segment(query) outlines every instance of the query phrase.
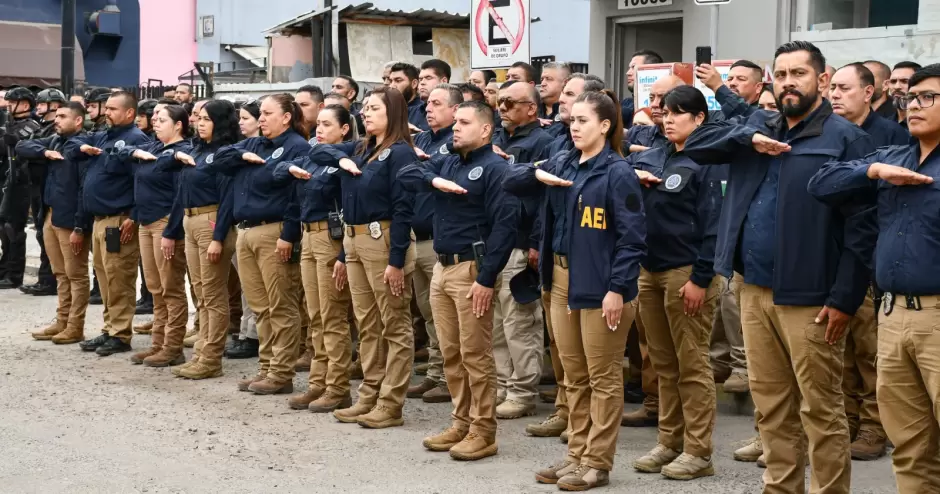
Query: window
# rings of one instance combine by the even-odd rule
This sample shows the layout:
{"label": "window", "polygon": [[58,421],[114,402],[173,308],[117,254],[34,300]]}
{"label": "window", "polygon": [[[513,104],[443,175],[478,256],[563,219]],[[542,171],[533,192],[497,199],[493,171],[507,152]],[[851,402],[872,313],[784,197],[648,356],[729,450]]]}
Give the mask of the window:
{"label": "window", "polygon": [[808,30],[817,31],[904,25],[917,25],[918,9],[919,0],[801,0],[805,3]]}
{"label": "window", "polygon": [[413,51],[414,55],[418,55],[433,56],[432,28],[428,27],[418,26],[412,26],[412,35]]}

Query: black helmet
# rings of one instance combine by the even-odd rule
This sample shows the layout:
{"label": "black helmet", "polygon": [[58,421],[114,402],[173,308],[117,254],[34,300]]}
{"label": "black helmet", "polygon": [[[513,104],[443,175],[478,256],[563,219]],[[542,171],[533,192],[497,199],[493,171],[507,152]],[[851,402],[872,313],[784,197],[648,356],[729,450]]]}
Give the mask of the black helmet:
{"label": "black helmet", "polygon": [[111,94],[111,90],[107,88],[101,87],[96,87],[89,90],[85,98],[87,103],[101,103],[107,101]]}
{"label": "black helmet", "polygon": [[39,92],[37,96],[37,103],[46,103],[57,102],[63,104],[67,103],[67,99],[64,93],[58,89],[54,88],[49,88]]}
{"label": "black helmet", "polygon": [[154,110],[158,103],[158,101],[154,99],[146,99],[139,102],[137,110],[138,115],[146,115],[148,119],[153,118]]}
{"label": "black helmet", "polygon": [[11,102],[20,101],[27,101],[32,109],[36,104],[36,98],[32,91],[24,87],[17,87],[6,92],[4,99]]}

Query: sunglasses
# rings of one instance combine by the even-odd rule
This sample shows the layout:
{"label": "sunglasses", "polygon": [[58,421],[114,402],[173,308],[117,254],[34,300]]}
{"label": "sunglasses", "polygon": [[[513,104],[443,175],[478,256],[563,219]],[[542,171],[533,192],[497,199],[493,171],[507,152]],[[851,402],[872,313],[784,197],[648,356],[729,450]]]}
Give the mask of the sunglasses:
{"label": "sunglasses", "polygon": [[517,105],[528,104],[532,104],[532,102],[528,100],[519,100],[517,101],[507,97],[497,99],[499,107],[504,107],[508,110],[512,109]]}

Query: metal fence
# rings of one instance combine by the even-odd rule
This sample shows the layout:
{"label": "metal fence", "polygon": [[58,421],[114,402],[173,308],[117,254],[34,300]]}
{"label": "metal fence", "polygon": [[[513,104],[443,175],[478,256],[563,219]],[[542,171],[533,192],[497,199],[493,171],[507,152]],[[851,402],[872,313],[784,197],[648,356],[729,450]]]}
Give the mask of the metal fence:
{"label": "metal fence", "polygon": [[[548,56],[531,57],[531,65],[535,68],[536,74],[536,82],[540,81],[542,68],[545,64],[556,61],[556,58],[553,54]],[[588,73],[588,64],[584,63],[572,63],[568,63],[572,73]]]}

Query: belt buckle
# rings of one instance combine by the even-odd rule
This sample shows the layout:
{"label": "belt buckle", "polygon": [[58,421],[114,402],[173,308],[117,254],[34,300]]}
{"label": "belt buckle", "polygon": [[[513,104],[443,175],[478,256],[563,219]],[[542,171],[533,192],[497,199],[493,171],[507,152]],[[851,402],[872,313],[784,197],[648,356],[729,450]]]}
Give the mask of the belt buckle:
{"label": "belt buckle", "polygon": [[382,234],[381,224],[377,220],[368,225],[369,230],[371,238],[378,240],[377,239],[381,238]]}
{"label": "belt buckle", "polygon": [[920,311],[922,308],[921,302],[919,297],[910,295],[906,295],[906,303],[907,309],[911,310]]}
{"label": "belt buckle", "polygon": [[893,293],[889,292],[885,292],[883,296],[883,311],[886,316],[890,315],[892,313],[894,305],[894,297]]}

